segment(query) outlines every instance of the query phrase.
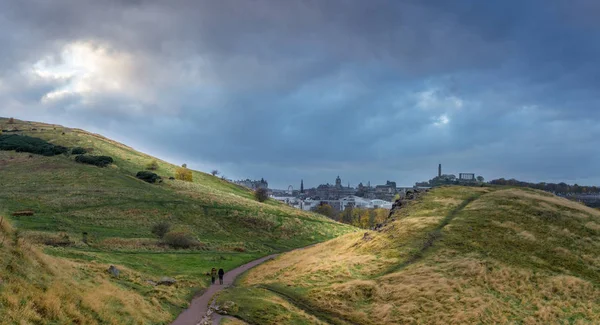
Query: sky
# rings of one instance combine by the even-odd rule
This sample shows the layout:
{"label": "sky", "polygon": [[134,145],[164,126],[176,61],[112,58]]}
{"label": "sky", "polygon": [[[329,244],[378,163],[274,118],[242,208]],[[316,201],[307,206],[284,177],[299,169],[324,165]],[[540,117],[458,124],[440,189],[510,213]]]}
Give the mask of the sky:
{"label": "sky", "polygon": [[356,186],[359,182],[377,184],[390,180],[406,186],[435,177],[440,162],[444,173],[470,172],[491,179],[503,177],[524,180],[599,185],[600,89],[600,2],[595,0],[418,1],[378,0],[277,1],[249,0],[190,1],[0,0],[0,116],[59,124],[97,132],[165,160],[208,172],[216,168],[230,179],[267,179],[271,188],[298,187],[302,178],[306,188],[333,181],[339,175],[345,185]]}

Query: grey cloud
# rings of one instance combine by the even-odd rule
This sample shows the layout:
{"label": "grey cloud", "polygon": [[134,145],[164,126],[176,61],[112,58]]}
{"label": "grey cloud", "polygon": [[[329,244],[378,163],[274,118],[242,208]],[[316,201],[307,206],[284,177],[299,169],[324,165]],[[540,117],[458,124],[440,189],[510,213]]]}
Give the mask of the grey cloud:
{"label": "grey cloud", "polygon": [[[439,161],[455,173],[471,170],[489,177],[521,177],[530,180],[570,179],[581,182],[600,182],[592,167],[600,158],[592,153],[599,115],[598,76],[600,72],[600,27],[590,13],[598,8],[592,1],[525,1],[482,2],[478,1],[169,1],[25,1],[0,3],[0,80],[9,87],[0,86],[0,99],[11,105],[0,106],[0,113],[93,129],[166,157],[218,168],[233,177],[265,177],[278,187],[304,178],[308,184],[334,180],[338,173],[351,182],[396,180],[403,185],[431,177]],[[125,53],[134,59],[127,78],[129,93],[97,91],[85,103],[76,94],[48,104],[39,102],[44,95],[60,86],[60,81],[32,80],[22,74],[24,68],[50,55],[58,55],[64,46],[77,40],[108,45],[115,53]],[[419,93],[430,91],[438,102],[425,110],[419,102]],[[454,107],[447,98],[457,98],[463,105]],[[571,167],[580,159],[584,161],[574,172]],[[435,125],[444,116],[449,123]]]}

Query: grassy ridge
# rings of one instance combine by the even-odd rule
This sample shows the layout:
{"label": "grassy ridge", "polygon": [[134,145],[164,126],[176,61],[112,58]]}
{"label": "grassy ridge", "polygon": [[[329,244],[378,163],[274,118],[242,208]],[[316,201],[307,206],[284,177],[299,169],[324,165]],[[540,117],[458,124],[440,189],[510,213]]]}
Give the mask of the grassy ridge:
{"label": "grassy ridge", "polygon": [[[145,323],[161,323],[160,319],[170,319],[187,304],[185,298],[206,283],[205,273],[213,267],[229,269],[270,253],[308,245],[354,231],[352,227],[340,224],[318,215],[297,210],[270,200],[265,203],[255,202],[251,191],[202,172],[193,171],[193,183],[168,179],[175,174],[177,166],[158,160],[158,168],[155,172],[164,178],[164,183],[150,185],[133,176],[155,158],[136,151],[131,148],[98,135],[79,130],[41,123],[17,121],[12,125],[0,117],[0,129],[20,131],[5,133],[26,135],[68,148],[83,147],[92,155],[105,155],[114,158],[114,164],[104,168],[76,163],[72,155],[43,156],[22,152],[0,151],[0,215],[8,218],[14,211],[33,210],[34,216],[10,217],[11,224],[15,226],[21,239],[37,248],[40,255],[44,253],[82,265],[97,265],[96,271],[104,273],[109,264],[119,265],[136,274],[142,279],[156,279],[161,276],[175,277],[181,283],[169,291],[170,298],[158,303],[164,310],[168,310],[170,317],[146,318]],[[200,243],[194,250],[174,250],[160,243],[151,232],[151,226],[160,221],[168,221],[174,230],[191,233]],[[96,321],[119,324],[132,322],[132,315],[122,315],[115,318],[95,317]],[[66,247],[42,246],[58,238],[68,238]],[[126,287],[143,297],[151,289],[135,285]],[[98,304],[114,304],[108,298]],[[84,231],[88,238],[87,243],[82,242]],[[7,304],[0,304],[1,313]]]}
{"label": "grassy ridge", "polygon": [[[491,323],[541,324],[558,323],[583,324],[600,322],[600,212],[582,205],[541,192],[527,189],[446,187],[433,190],[395,215],[396,220],[379,232],[349,234],[304,250],[289,253],[251,270],[241,283],[241,289],[235,288],[219,297],[220,302],[231,300],[238,303],[239,316],[257,324],[257,318],[270,319],[277,315],[258,314],[260,309],[237,298],[246,293],[236,291],[250,288],[268,296],[276,296],[317,316],[327,314],[332,324],[446,324]],[[264,320],[261,324],[276,324]],[[295,312],[287,308],[286,314]]]}
{"label": "grassy ridge", "polygon": [[[119,279],[111,278],[105,271],[105,265],[100,263],[81,263],[53,257],[43,253],[39,248],[24,240],[14,228],[4,219],[0,226],[0,316],[0,324],[139,324],[151,322],[158,324],[166,324],[172,317],[171,308],[185,303],[184,297],[178,294],[179,289],[175,287],[154,287],[145,282],[146,276],[131,269],[121,268],[122,274]],[[192,285],[188,282],[182,285]]]}

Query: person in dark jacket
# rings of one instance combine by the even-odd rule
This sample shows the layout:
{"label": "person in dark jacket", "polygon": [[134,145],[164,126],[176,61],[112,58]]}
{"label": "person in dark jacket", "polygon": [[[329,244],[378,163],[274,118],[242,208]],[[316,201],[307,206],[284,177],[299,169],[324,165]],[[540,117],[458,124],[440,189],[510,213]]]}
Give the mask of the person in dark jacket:
{"label": "person in dark jacket", "polygon": [[211,276],[212,284],[216,284],[215,283],[217,272],[216,268],[212,268],[211,272]]}
{"label": "person in dark jacket", "polygon": [[223,283],[224,271],[221,267],[218,272],[219,280],[219,281],[222,286]]}

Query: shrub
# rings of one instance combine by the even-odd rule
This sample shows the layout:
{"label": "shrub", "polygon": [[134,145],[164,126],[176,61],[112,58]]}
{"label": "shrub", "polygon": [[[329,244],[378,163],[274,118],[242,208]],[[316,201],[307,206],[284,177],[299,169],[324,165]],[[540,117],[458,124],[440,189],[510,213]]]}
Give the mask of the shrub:
{"label": "shrub", "polygon": [[267,200],[268,198],[268,193],[267,189],[263,188],[259,188],[255,190],[254,195],[255,197],[259,202],[263,202]]}
{"label": "shrub", "polygon": [[153,226],[151,232],[155,235],[162,239],[167,233],[169,233],[171,226],[169,223],[165,222],[159,222]]}
{"label": "shrub", "polygon": [[87,153],[87,150],[83,148],[79,147],[75,147],[71,149],[71,154],[76,155],[84,154]]}
{"label": "shrub", "polygon": [[325,203],[319,205],[313,209],[313,211],[320,214],[328,217],[332,219],[336,219],[337,215],[337,213],[334,208],[330,205]]}
{"label": "shrub", "polygon": [[14,124],[15,120],[14,122],[14,117],[13,119],[12,117],[8,119],[8,124]]}
{"label": "shrub", "polygon": [[187,169],[188,168],[180,167],[182,168],[177,168],[175,178],[179,180],[187,181],[192,182],[193,180],[193,176],[191,170]]}
{"label": "shrub", "polygon": [[152,160],[146,165],[146,169],[149,170],[157,170],[159,167],[158,162],[156,160]]}
{"label": "shrub", "polygon": [[198,245],[197,241],[192,234],[185,232],[175,231],[171,231],[166,234],[163,239],[166,244],[174,248],[182,248],[184,249],[193,247]]}
{"label": "shrub", "polygon": [[113,159],[111,157],[107,156],[100,156],[84,155],[80,155],[75,158],[75,162],[94,165],[100,167],[105,167],[112,163],[113,163]]}
{"label": "shrub", "polygon": [[14,134],[9,134],[5,135],[0,135],[0,150],[14,150],[18,152],[26,152],[48,156],[52,156],[66,153],[69,151],[66,147],[54,145],[38,138]]}
{"label": "shrub", "polygon": [[150,183],[154,183],[162,178],[155,173],[147,171],[141,171],[136,174],[136,176],[137,178],[147,182]]}
{"label": "shrub", "polygon": [[50,237],[45,243],[46,245],[55,246],[69,246],[73,244],[74,242],[70,240],[69,236],[66,234],[61,234],[60,236],[56,237]]}

